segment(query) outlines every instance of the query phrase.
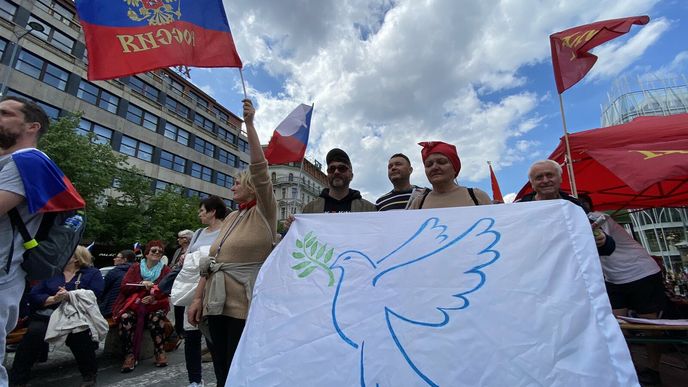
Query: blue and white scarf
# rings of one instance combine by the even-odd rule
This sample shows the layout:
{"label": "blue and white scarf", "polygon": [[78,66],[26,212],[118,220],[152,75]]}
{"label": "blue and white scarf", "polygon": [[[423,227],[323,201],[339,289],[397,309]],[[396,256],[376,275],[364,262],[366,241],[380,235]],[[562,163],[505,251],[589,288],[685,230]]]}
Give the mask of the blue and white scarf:
{"label": "blue and white scarf", "polygon": [[148,269],[145,258],[141,260],[140,266],[140,270],[141,274],[143,280],[148,281],[154,282],[160,275],[162,269],[164,265],[161,260],[154,266],[150,269]]}

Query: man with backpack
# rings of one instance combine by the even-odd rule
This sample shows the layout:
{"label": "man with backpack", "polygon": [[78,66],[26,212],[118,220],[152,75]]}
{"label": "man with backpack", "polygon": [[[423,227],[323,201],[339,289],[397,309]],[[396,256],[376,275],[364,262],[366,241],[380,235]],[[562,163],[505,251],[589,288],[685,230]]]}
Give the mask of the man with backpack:
{"label": "man with backpack", "polygon": [[49,119],[43,109],[35,103],[22,98],[9,96],[0,100],[0,385],[8,385],[7,371],[2,364],[5,354],[5,341],[7,334],[13,330],[17,322],[20,300],[24,290],[26,273],[22,266],[26,249],[35,248],[38,244],[33,237],[37,234],[45,213],[72,210],[84,207],[84,202],[69,181],[46,155],[35,149],[39,139],[49,128]]}

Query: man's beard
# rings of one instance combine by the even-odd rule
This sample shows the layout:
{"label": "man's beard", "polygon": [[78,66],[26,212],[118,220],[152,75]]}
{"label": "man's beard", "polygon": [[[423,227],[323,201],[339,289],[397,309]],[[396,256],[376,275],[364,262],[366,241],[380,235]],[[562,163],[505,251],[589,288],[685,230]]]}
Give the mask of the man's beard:
{"label": "man's beard", "polygon": [[19,134],[9,132],[1,131],[0,132],[0,148],[3,149],[7,149],[11,148],[16,145],[17,141],[19,137]]}

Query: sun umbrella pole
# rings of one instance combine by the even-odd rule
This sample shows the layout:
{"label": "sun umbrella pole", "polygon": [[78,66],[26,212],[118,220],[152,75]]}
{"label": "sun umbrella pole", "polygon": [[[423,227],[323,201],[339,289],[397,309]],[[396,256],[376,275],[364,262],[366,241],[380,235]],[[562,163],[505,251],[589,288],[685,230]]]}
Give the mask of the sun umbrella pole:
{"label": "sun umbrella pole", "polygon": [[565,146],[566,150],[567,162],[566,162],[569,178],[571,192],[574,197],[577,197],[577,190],[575,180],[574,170],[573,165],[573,160],[571,156],[571,153],[567,128],[564,111],[562,94],[559,94],[560,110],[562,119],[564,135]]}

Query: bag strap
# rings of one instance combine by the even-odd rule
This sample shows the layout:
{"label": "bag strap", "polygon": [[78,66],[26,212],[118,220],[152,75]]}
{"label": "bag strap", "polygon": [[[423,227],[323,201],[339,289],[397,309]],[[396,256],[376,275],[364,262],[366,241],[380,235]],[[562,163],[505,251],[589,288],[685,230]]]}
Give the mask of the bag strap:
{"label": "bag strap", "polygon": [[[17,228],[24,242],[24,247],[28,249],[34,247],[37,243],[32,236],[31,236],[16,207],[8,211],[8,215],[13,226]],[[28,245],[34,245],[29,247]]]}
{"label": "bag strap", "polygon": [[472,188],[467,188],[469,194],[473,201],[476,206],[480,204],[474,192],[474,189]]}
{"label": "bag strap", "polygon": [[425,200],[428,195],[432,190],[430,189],[426,189],[423,193],[421,197],[421,200],[418,208],[421,209],[423,208],[423,205]]}
{"label": "bag strap", "polygon": [[228,228],[220,242],[217,249],[216,256],[219,255],[221,249],[224,243],[228,237],[234,229],[239,223],[247,211],[245,208],[244,210],[240,210],[239,215],[235,218],[233,222]]}
{"label": "bag strap", "polygon": [[79,289],[80,281],[82,274],[81,272],[80,272],[77,277],[77,280],[75,282],[75,289]]}
{"label": "bag strap", "polygon": [[23,241],[23,245],[26,250],[36,247],[38,243],[30,234],[18,211],[16,207],[8,211],[8,215],[12,228],[12,239],[10,243],[9,256],[8,254],[7,263],[5,269],[6,273],[9,273],[12,261],[14,250],[14,236],[17,229],[21,236]]}

